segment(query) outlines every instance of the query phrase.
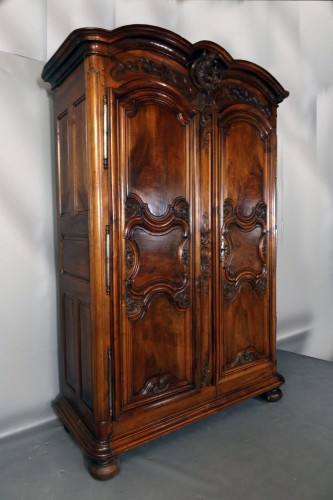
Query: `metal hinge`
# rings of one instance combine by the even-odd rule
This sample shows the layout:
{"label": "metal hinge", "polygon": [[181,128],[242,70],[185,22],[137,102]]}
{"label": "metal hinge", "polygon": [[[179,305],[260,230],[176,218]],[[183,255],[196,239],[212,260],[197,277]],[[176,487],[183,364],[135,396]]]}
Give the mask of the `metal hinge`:
{"label": "metal hinge", "polygon": [[109,415],[112,416],[113,409],[112,406],[112,349],[110,346],[108,349],[108,401],[109,411]]}
{"label": "metal hinge", "polygon": [[106,277],[105,281],[106,285],[106,294],[110,296],[110,225],[106,225],[105,230],[105,271]]}
{"label": "metal hinge", "polygon": [[103,97],[103,165],[104,169],[108,169],[108,100],[106,95],[104,96]]}

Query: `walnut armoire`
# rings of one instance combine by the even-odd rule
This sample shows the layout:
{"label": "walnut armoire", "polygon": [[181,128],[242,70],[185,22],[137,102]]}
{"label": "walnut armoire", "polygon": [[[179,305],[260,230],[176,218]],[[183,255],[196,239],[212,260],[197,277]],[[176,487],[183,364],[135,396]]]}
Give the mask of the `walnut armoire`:
{"label": "walnut armoire", "polygon": [[248,398],[263,394],[270,402],[280,400],[283,380],[276,367],[276,310],[275,306],[276,234],[276,120],[278,104],[289,94],[267,71],[247,61],[235,60],[220,46],[207,41],[192,44],[171,31],[147,25],[130,25],[110,31],[92,28],[79,29],[71,33],[44,68],[43,79],[51,84],[54,94],[58,197],[59,284],[61,320],[61,393],[53,403],[55,411],[89,459],[89,472],[98,479],[111,478],[119,469],[118,454]]}

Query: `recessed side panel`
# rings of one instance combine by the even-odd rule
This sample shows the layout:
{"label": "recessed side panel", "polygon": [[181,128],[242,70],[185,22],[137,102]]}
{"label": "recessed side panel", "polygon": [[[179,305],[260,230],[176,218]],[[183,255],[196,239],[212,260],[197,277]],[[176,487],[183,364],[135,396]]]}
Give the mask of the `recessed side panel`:
{"label": "recessed side panel", "polygon": [[90,282],[89,203],[88,181],[86,100],[83,67],[79,66],[73,73],[55,92],[55,116],[57,132],[57,173],[59,198],[58,213],[59,282],[61,298],[62,352],[61,391],[85,422],[90,429],[93,425],[92,375],[92,352],[90,298]]}
{"label": "recessed side panel", "polygon": [[58,155],[59,192],[60,213],[70,212],[74,208],[73,191],[73,170],[69,156],[70,151],[69,138],[68,110],[66,108],[57,118]]}
{"label": "recessed side panel", "polygon": [[78,100],[73,103],[73,150],[74,162],[76,166],[75,173],[75,195],[76,211],[87,211],[89,206],[88,191],[87,147],[86,107],[86,99],[84,94]]}
{"label": "recessed side panel", "polygon": [[62,266],[62,272],[69,275],[88,281],[90,277],[89,262],[89,242],[87,237],[77,237],[64,235],[61,242],[63,259]]}
{"label": "recessed side panel", "polygon": [[221,302],[222,319],[218,365],[220,379],[235,370],[269,359],[270,337],[271,291],[269,259],[270,243],[270,216],[272,208],[269,185],[270,179],[270,128],[268,123],[260,118],[259,113],[254,114],[243,107],[241,111],[237,109],[233,114],[230,110],[222,120],[222,153],[221,218],[219,244],[221,281],[222,287]]}
{"label": "recessed side panel", "polygon": [[79,320],[80,342],[80,378],[81,400],[91,411],[93,408],[92,383],[92,365],[91,358],[92,342],[90,322],[90,315],[91,313],[89,305],[79,302]]}
{"label": "recessed side panel", "polygon": [[75,315],[74,302],[73,298],[65,295],[64,293],[62,303],[63,330],[64,346],[64,354],[65,376],[65,382],[67,386],[71,391],[76,392],[78,389],[78,381],[76,375],[76,361],[75,356],[77,348],[76,343],[74,327],[75,323]]}

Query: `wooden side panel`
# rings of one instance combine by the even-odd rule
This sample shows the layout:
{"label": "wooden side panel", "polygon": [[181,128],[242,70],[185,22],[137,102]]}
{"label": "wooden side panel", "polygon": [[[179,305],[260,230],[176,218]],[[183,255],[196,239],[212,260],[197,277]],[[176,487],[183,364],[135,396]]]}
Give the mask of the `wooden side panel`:
{"label": "wooden side panel", "polygon": [[89,206],[88,189],[87,151],[87,140],[86,111],[86,100],[84,95],[73,103],[73,142],[74,155],[75,177],[75,208],[78,212],[87,211]]}
{"label": "wooden side panel", "polygon": [[79,328],[80,336],[79,334],[80,342],[80,381],[81,393],[80,398],[91,411],[93,408],[92,381],[92,362],[91,358],[92,346],[92,340],[90,324],[90,315],[91,313],[89,305],[80,302],[79,307]]}
{"label": "wooden side panel", "polygon": [[61,213],[64,213],[72,211],[74,207],[73,198],[73,172],[71,163],[69,157],[69,139],[68,135],[69,123],[68,124],[69,119],[67,109],[63,113],[59,114],[57,118],[58,153],[58,160],[59,192]]}
{"label": "wooden side panel", "polygon": [[60,303],[62,322],[63,365],[62,382],[63,393],[76,406],[77,410],[88,426],[91,426],[93,404],[92,399],[91,321],[90,314],[90,260],[88,219],[89,211],[87,155],[86,100],[83,68],[79,67],[57,91],[55,97],[55,115],[57,134],[57,164],[59,204],[58,222],[60,289],[61,299]]}
{"label": "wooden side panel", "polygon": [[62,272],[72,276],[89,281],[90,274],[89,265],[89,243],[88,239],[81,236],[76,236],[76,237],[65,235],[62,239],[62,254],[63,258],[62,267]]}
{"label": "wooden side panel", "polygon": [[220,378],[233,371],[269,359],[270,335],[271,293],[269,251],[270,247],[269,218],[272,211],[272,203],[270,186],[270,138],[271,128],[268,122],[260,115],[243,106],[236,108],[234,112],[229,109],[222,118],[222,174],[221,197],[223,204],[221,208],[220,261],[222,291],[221,298],[222,322],[220,330],[220,346],[218,364]]}
{"label": "wooden side panel", "polygon": [[70,297],[63,293],[62,309],[63,315],[63,327],[65,370],[65,383],[70,387],[73,392],[75,392],[77,388],[77,380],[75,370],[76,361],[75,360],[75,347],[74,326],[75,322],[74,317],[75,313],[74,306],[74,300]]}

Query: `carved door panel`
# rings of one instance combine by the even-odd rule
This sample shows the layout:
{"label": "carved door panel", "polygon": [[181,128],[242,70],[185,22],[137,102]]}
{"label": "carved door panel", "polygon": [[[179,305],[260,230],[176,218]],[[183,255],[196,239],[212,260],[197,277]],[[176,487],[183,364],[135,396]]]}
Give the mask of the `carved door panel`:
{"label": "carved door panel", "polygon": [[269,358],[270,352],[271,313],[273,286],[270,269],[273,261],[271,219],[274,214],[274,200],[271,185],[275,180],[271,159],[271,126],[261,112],[244,104],[239,104],[228,108],[220,117],[222,150],[220,166],[222,174],[220,190],[221,207],[220,212],[220,256],[221,288],[220,307],[222,320],[218,353],[219,378],[245,366],[251,366]]}
{"label": "carved door panel", "polygon": [[197,366],[194,296],[194,276],[200,274],[200,260],[197,256],[197,250],[200,246],[200,233],[197,229],[198,201],[193,193],[199,181],[198,162],[194,146],[198,137],[199,121],[179,92],[157,80],[147,83],[144,78],[125,84],[118,89],[110,92],[113,170],[110,197],[113,201],[111,211],[115,221],[113,235],[114,275],[113,322],[115,357],[115,413],[114,418],[118,419],[139,407],[160,404],[171,400],[185,392],[196,390],[200,384]]}

